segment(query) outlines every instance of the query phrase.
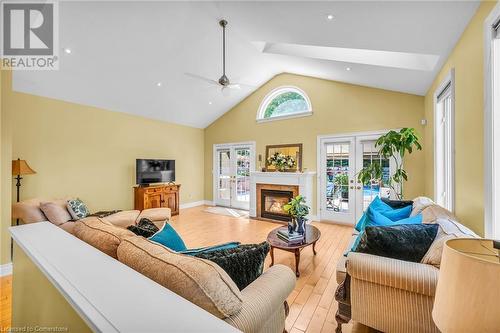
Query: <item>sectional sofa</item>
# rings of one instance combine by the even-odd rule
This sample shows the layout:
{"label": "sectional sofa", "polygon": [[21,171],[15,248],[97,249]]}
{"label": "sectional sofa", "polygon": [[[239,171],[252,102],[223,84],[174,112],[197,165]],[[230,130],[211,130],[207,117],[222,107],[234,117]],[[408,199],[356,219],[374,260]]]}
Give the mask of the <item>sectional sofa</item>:
{"label": "sectional sofa", "polygon": [[163,246],[136,235],[126,229],[118,227],[103,218],[89,217],[76,222],[73,235],[82,240],[188,300],[242,331],[248,333],[283,333],[285,325],[285,320],[288,310],[286,299],[295,287],[295,276],[291,269],[283,265],[276,265],[266,270],[263,274],[247,287],[240,291],[227,273],[216,264],[210,261],[175,252]]}

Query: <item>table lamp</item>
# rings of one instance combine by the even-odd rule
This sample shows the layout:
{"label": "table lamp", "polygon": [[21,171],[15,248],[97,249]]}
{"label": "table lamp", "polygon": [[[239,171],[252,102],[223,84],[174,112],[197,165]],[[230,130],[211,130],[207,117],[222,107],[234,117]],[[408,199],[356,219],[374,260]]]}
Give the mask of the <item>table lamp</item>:
{"label": "table lamp", "polygon": [[449,240],[444,245],[439,276],[432,315],[435,323],[441,332],[498,332],[500,328],[500,268],[499,243],[491,240],[474,238],[474,239],[457,238]]}
{"label": "table lamp", "polygon": [[13,160],[12,163],[12,175],[17,177],[14,178],[17,180],[16,186],[17,188],[17,202],[21,201],[20,200],[20,193],[21,179],[24,179],[20,176],[24,175],[35,174],[36,172],[32,169],[30,167],[25,160],[21,160],[18,158],[17,160]]}

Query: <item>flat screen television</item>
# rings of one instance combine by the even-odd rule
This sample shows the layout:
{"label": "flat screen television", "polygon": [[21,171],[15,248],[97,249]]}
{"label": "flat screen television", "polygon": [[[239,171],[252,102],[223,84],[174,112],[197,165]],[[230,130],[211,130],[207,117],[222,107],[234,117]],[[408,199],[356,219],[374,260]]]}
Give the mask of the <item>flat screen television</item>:
{"label": "flat screen television", "polygon": [[175,160],[149,159],[136,159],[136,183],[140,185],[146,185],[154,183],[160,183],[175,182]]}

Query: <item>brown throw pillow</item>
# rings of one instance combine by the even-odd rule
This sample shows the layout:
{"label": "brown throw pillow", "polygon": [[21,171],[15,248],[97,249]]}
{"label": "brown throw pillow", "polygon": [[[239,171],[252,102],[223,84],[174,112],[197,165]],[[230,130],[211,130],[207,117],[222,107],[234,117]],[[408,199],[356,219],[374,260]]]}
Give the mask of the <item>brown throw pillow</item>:
{"label": "brown throw pillow", "polygon": [[40,208],[49,221],[54,224],[58,226],[72,219],[66,207],[65,202],[59,202],[44,202],[40,203]]}

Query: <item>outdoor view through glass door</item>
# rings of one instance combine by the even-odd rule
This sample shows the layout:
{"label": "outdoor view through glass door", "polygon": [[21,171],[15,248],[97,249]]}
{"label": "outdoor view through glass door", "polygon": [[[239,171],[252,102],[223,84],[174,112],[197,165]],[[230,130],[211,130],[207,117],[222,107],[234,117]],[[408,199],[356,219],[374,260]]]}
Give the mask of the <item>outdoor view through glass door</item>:
{"label": "outdoor view through glass door", "polygon": [[[378,135],[362,136],[358,136],[323,138],[320,141],[320,196],[320,219],[353,224],[359,219],[373,199],[378,196],[383,197],[391,197],[391,191],[389,181],[392,166],[389,160],[381,157],[375,147],[375,141]],[[364,185],[358,182],[357,177],[360,170],[371,164],[380,164],[383,174],[382,181]]]}
{"label": "outdoor view through glass door", "polygon": [[250,171],[254,170],[254,147],[250,144],[237,144],[233,145],[215,145],[214,148],[214,203],[217,205],[242,209],[249,209],[250,186]]}

